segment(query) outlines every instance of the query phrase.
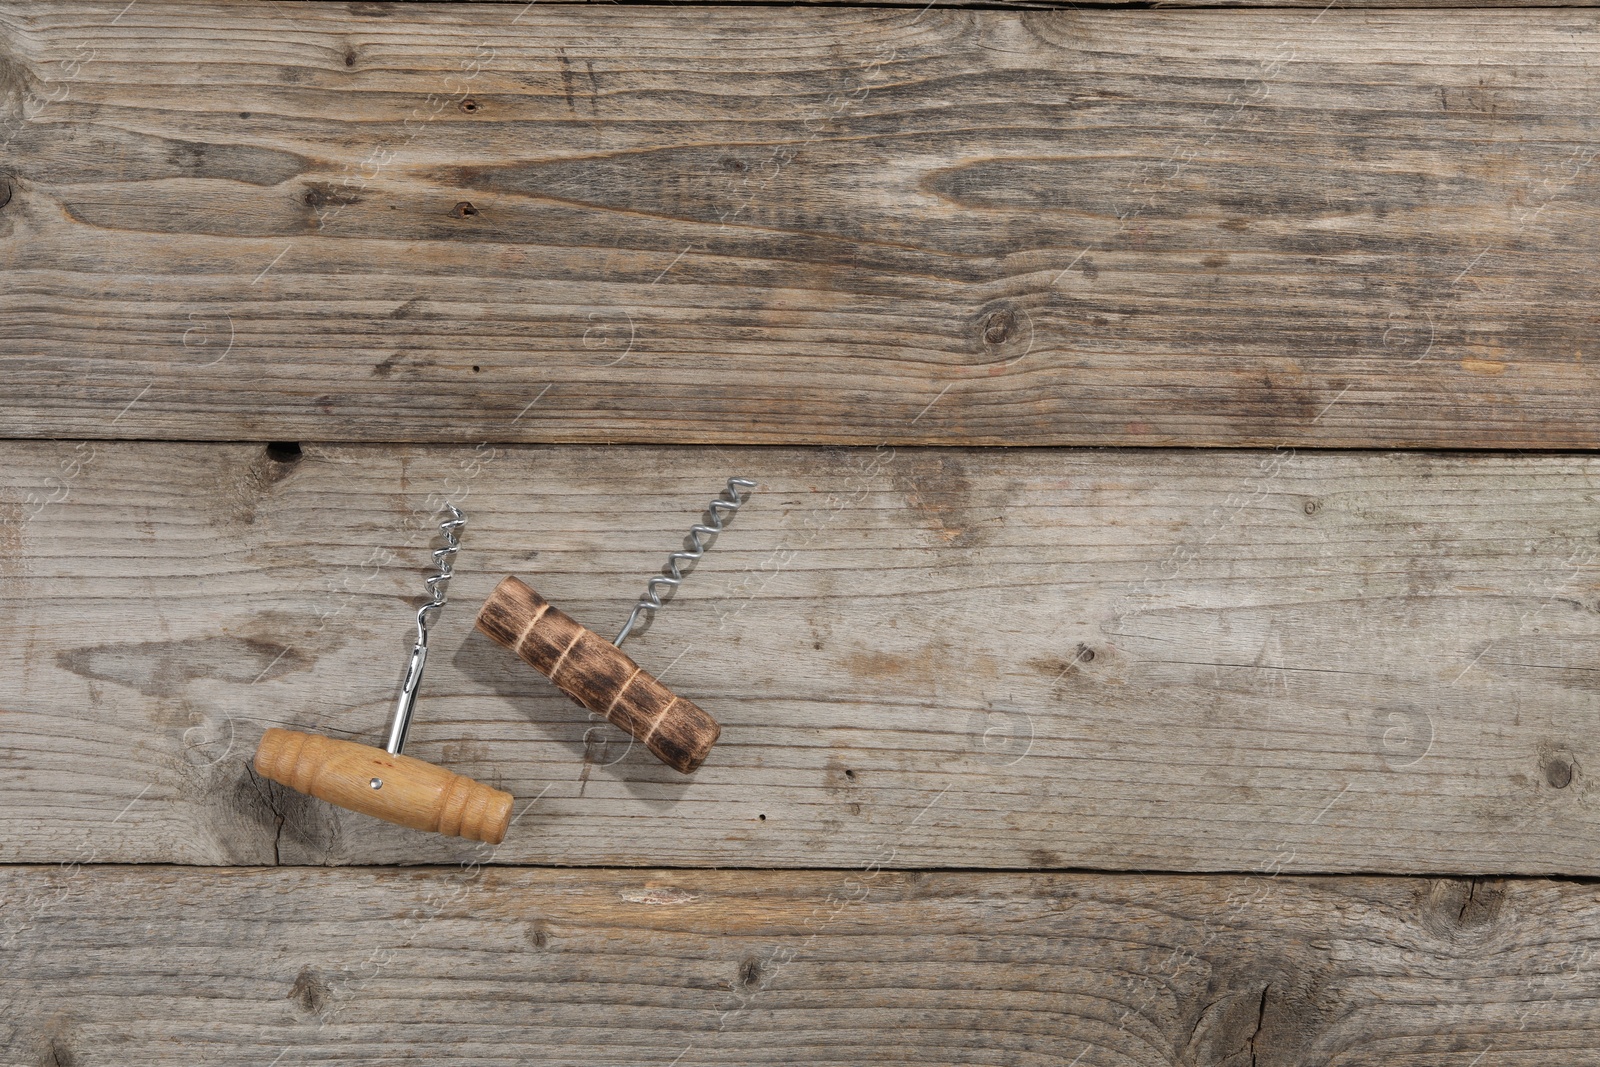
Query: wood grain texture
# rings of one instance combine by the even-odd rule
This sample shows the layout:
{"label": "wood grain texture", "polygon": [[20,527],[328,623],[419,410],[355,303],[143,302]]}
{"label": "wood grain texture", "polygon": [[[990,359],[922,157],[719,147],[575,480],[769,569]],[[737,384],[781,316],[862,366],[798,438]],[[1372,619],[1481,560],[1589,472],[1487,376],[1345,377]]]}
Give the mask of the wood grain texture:
{"label": "wood grain texture", "polygon": [[475,628],[525,660],[586,709],[600,715],[642,743],[663,762],[682,773],[691,773],[702,764],[720,733],[719,725],[693,702],[675,694],[608,641],[549,604],[537,592],[512,575],[499,582],[478,613]]}
{"label": "wood grain texture", "polygon": [[[1600,661],[1599,458],[1491,455],[1028,450],[1014,451],[312,446],[288,462],[252,445],[12,442],[0,447],[0,591],[8,605],[0,631],[15,657],[0,680],[0,860],[267,863],[447,862],[469,848],[338,810],[253,777],[246,765],[263,728],[273,725],[380,744],[413,634],[438,504],[448,495],[470,516],[407,752],[517,796],[517,816],[498,862],[605,865],[982,867],[1506,873],[1600,874],[1595,664]],[[620,624],[646,578],[730,474],[759,479],[760,488],[630,654],[722,722],[716,758],[685,779],[472,629],[475,610],[504,573],[522,573],[577,620],[599,630]]]}
{"label": "wood grain texture", "polygon": [[1209,12],[463,5],[72,3],[0,3],[0,119],[8,145],[0,177],[0,428],[9,436],[491,441],[1596,447],[1600,435],[1594,338],[1599,231],[1600,25],[1591,11]]}
{"label": "wood grain texture", "polygon": [[[1338,0],[1337,7],[1344,9],[1391,9],[1554,8],[1595,6],[1596,0]],[[1169,11],[1191,8],[1309,7],[1318,11],[1335,6],[1326,0],[1103,0],[1096,3],[1095,8],[1146,7]],[[1049,10],[1074,7],[1072,0],[930,0],[926,7],[971,7],[1028,10]],[[385,0],[390,13],[403,15],[403,9],[394,9],[393,4],[490,2],[507,5],[515,12],[526,6],[529,0]],[[795,3],[859,8],[898,7],[892,0],[795,0]],[[675,0],[629,0],[632,6],[671,4]],[[714,3],[740,3],[763,4],[769,0],[709,0]],[[680,0],[676,6],[693,6],[706,0]],[[562,0],[566,2],[614,2],[610,0]]]}
{"label": "wood grain texture", "polygon": [[44,868],[0,870],[13,942],[0,975],[0,1034],[9,1064],[202,1064],[286,1062],[671,1065],[740,1064],[975,1064],[1016,1067],[1166,1067],[1170,1065],[1394,1067],[1535,1067],[1600,1059],[1600,999],[1593,980],[1600,955],[1600,889],[1567,881],[1058,875],[988,873],[443,870]]}

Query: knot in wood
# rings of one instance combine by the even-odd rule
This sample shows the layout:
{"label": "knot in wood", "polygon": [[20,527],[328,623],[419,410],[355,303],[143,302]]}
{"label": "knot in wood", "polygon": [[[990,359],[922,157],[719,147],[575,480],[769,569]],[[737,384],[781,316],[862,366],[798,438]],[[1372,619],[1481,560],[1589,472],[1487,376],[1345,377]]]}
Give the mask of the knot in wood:
{"label": "knot in wood", "polygon": [[1008,308],[989,313],[983,321],[983,338],[986,343],[992,345],[1002,344],[1010,338],[1015,328],[1016,316]]}

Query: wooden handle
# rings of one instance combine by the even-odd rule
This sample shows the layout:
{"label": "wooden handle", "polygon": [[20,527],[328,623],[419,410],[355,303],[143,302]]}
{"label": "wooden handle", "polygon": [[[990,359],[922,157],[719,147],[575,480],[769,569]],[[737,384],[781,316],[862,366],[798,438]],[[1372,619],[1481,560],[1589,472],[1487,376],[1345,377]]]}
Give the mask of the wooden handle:
{"label": "wooden handle", "polygon": [[584,627],[544,600],[538,593],[515,577],[506,577],[495,589],[477,616],[477,629],[515,652],[586,709],[602,716],[646,745],[659,759],[680,772],[691,773],[701,765],[721,732],[715,720],[695,704],[677,696],[607,640]]}
{"label": "wooden handle", "polygon": [[511,815],[513,795],[420,760],[362,744],[270,727],[260,740],[254,763],[257,773],[321,800],[407,827],[497,844],[503,840]]}

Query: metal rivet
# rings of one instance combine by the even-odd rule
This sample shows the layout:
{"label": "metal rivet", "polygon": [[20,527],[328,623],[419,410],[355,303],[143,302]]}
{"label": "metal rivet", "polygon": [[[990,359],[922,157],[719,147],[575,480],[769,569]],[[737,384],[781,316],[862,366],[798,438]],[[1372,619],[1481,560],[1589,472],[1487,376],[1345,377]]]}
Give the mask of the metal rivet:
{"label": "metal rivet", "polygon": [[373,777],[370,781],[370,787],[375,790],[381,789],[383,784],[382,778]]}

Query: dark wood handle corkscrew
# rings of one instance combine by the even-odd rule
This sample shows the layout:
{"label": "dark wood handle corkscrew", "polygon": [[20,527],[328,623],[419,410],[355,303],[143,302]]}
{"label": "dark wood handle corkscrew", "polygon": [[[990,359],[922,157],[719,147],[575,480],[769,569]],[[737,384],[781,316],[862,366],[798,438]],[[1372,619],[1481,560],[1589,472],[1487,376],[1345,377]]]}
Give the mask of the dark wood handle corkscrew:
{"label": "dark wood handle corkscrew", "polygon": [[708,504],[709,524],[695,523],[687,536],[688,549],[670,554],[665,574],[650,578],[647,588],[615,640],[609,642],[548,603],[536,591],[512,575],[501,581],[479,612],[477,629],[516,653],[580,705],[603,717],[645,744],[661,760],[682,773],[691,773],[701,765],[721,732],[717,722],[695,703],[676,695],[619,649],[643,616],[664,606],[657,587],[674,590],[683,582],[683,565],[699,560],[709,547],[709,540],[722,531],[725,517],[741,507],[740,489],[753,489],[755,481],[731,477],[724,492]]}

